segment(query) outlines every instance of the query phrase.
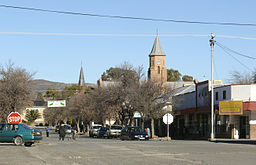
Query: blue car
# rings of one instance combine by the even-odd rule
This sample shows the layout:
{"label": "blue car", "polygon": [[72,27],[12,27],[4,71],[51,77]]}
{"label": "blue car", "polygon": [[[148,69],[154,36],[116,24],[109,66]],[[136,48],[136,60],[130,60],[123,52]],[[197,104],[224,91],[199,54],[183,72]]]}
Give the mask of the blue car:
{"label": "blue car", "polygon": [[97,137],[100,138],[106,138],[107,136],[107,128],[105,127],[101,127],[97,132]]}
{"label": "blue car", "polygon": [[34,143],[38,141],[42,140],[42,134],[41,130],[33,129],[28,126],[24,124],[18,124],[4,123],[0,123],[0,142],[4,142],[13,143],[16,145],[20,145],[24,144],[26,146],[30,146]]}
{"label": "blue car", "polygon": [[123,130],[122,128],[120,139],[123,140],[149,140],[149,138],[148,134],[139,127],[136,127],[129,126],[125,127]]}

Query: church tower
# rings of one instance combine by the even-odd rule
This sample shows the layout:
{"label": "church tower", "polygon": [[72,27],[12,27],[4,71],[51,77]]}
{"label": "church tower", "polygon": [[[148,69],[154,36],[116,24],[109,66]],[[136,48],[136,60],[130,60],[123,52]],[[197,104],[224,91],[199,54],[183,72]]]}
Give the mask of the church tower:
{"label": "church tower", "polygon": [[166,56],[163,50],[162,49],[158,36],[158,34],[155,39],[153,47],[150,54],[149,55],[149,63],[150,65],[148,71],[148,80],[151,80],[161,84],[165,85],[167,81],[167,70],[165,66],[165,56]]}
{"label": "church tower", "polygon": [[85,83],[83,70],[82,63],[81,66],[80,72],[78,85],[84,87],[85,87]]}

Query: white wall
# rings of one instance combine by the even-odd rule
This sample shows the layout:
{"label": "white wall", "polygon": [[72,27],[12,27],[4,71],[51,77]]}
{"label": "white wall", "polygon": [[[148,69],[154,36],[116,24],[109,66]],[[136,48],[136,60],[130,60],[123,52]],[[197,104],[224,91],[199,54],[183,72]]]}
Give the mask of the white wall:
{"label": "white wall", "polygon": [[[214,100],[215,104],[219,104],[219,101],[231,100],[236,101],[256,101],[256,85],[229,85],[227,86],[219,87],[214,89]],[[226,99],[223,99],[223,93],[224,89],[226,92]],[[216,98],[216,92],[218,92],[219,99],[217,101]]]}

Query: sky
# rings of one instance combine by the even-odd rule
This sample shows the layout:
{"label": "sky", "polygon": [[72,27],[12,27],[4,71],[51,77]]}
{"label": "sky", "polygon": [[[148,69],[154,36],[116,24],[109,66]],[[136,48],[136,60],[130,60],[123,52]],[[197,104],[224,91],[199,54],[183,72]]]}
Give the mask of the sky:
{"label": "sky", "polygon": [[[10,60],[17,66],[24,68],[29,72],[35,73],[34,78],[67,83],[78,83],[80,68],[82,63],[86,83],[96,83],[102,73],[111,67],[116,67],[127,61],[135,67],[143,65],[146,75],[149,65],[149,55],[152,48],[157,30],[163,50],[166,54],[166,69],[177,69],[182,75],[190,75],[201,81],[211,79],[211,50],[209,42],[211,32],[216,35],[215,40],[219,43],[231,49],[248,56],[255,57],[256,33],[256,26],[228,26],[149,21],[138,20],[106,18],[77,15],[70,15],[6,8],[0,7],[0,65],[5,66]],[[175,1],[167,0],[131,0],[127,1],[113,0],[96,0],[92,1],[86,0],[16,0],[0,0],[0,5],[6,5],[54,10],[106,15],[113,15],[148,18],[183,20],[191,21],[216,22],[256,23],[255,17],[256,13],[255,9],[256,1],[252,0],[238,1],[240,0],[229,1],[217,0],[213,1],[205,0],[198,0],[194,1],[184,0]],[[236,71],[245,73],[253,71],[255,67],[255,60],[242,57],[235,54],[227,54],[222,48],[215,44],[214,49],[214,79],[227,82],[231,72]],[[61,35],[62,33],[78,34],[84,35]],[[231,38],[222,36],[240,36]],[[24,32],[18,34],[13,32]],[[248,37],[243,39],[238,37]],[[51,35],[54,33],[59,35]]]}

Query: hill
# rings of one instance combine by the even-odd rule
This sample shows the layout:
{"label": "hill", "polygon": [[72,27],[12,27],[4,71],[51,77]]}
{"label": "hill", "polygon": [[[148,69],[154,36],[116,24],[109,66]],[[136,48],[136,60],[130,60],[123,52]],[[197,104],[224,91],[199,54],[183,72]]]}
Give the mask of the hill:
{"label": "hill", "polygon": [[[42,79],[36,79],[31,81],[31,87],[34,91],[36,93],[41,92],[43,93],[49,88],[60,90],[64,89],[65,87],[73,85],[72,83],[67,83],[55,82]],[[87,83],[84,85],[89,86],[96,86],[93,84],[89,84]]]}

